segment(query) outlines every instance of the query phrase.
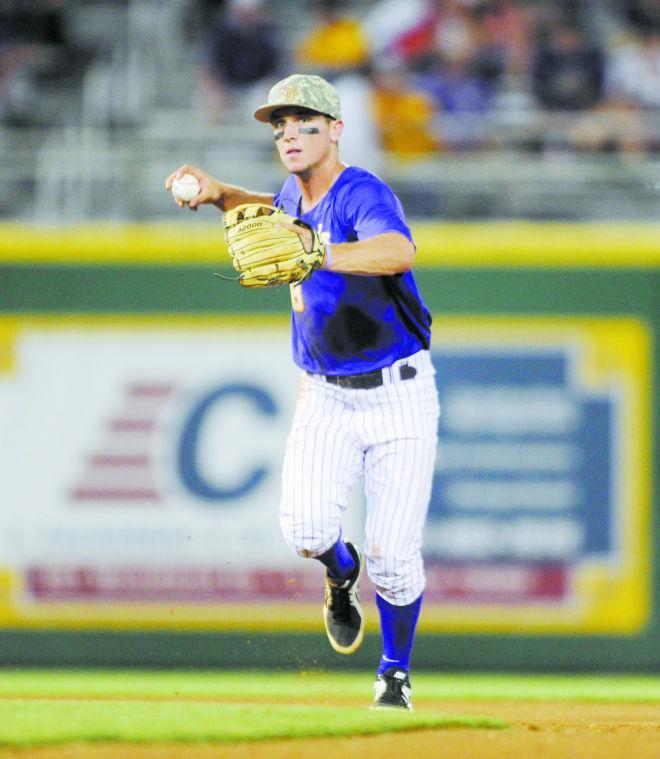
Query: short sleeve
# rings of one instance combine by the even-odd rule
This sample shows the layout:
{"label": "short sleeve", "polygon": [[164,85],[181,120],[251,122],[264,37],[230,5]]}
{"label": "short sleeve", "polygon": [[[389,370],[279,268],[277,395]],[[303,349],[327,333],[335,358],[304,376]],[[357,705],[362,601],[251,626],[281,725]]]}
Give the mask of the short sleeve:
{"label": "short sleeve", "polygon": [[396,195],[384,182],[375,177],[371,176],[350,185],[350,191],[346,192],[344,203],[344,219],[347,226],[352,229],[357,239],[364,239],[391,232],[401,233],[412,242],[412,234],[405,221],[402,205]]}

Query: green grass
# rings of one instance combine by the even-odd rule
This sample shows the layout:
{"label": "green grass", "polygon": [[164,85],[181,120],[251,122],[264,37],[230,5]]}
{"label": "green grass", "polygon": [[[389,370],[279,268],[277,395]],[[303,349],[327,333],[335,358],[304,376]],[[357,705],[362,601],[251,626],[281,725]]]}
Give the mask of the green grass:
{"label": "green grass", "polygon": [[500,720],[427,713],[395,711],[371,711],[364,709],[300,705],[271,705],[177,701],[59,701],[55,700],[21,701],[0,700],[0,745],[20,746],[78,741],[161,742],[240,742],[282,738],[296,738],[368,734],[436,728],[496,728],[505,726]]}
{"label": "green grass", "polygon": [[533,676],[414,674],[413,680],[415,712],[374,712],[366,708],[370,699],[371,673],[285,673],[170,671],[38,671],[0,670],[0,745],[19,746],[76,741],[179,742],[239,742],[291,737],[295,738],[368,734],[380,732],[458,727],[479,728],[505,727],[501,720],[424,711],[434,701],[507,699],[632,702],[660,702],[660,677],[601,676]]}

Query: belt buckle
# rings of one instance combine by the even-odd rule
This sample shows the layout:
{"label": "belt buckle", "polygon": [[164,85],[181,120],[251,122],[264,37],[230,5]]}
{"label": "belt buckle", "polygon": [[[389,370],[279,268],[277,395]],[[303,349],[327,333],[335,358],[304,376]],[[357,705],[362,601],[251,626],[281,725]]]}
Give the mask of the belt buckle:
{"label": "belt buckle", "polygon": [[337,385],[345,389],[370,389],[381,386],[383,382],[382,370],[377,370],[361,374],[349,375],[326,375],[325,379],[328,383]]}
{"label": "belt buckle", "polygon": [[383,371],[380,369],[360,375],[357,375],[357,387],[360,389],[371,389],[382,386],[384,382],[383,377]]}

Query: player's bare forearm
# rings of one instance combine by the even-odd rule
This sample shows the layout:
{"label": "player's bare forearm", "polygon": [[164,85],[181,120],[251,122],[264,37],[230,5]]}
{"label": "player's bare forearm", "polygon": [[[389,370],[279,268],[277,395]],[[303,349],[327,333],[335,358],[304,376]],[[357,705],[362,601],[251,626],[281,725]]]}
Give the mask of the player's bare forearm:
{"label": "player's bare forearm", "polygon": [[249,203],[256,203],[268,205],[273,205],[274,197],[272,194],[250,191],[237,186],[226,184],[221,184],[221,194],[219,202],[214,203],[220,210],[227,211],[232,209],[239,205]]}
{"label": "player's bare forearm", "polygon": [[165,189],[171,190],[173,181],[185,174],[192,174],[197,178],[200,184],[200,190],[196,197],[186,203],[176,200],[179,206],[187,205],[190,209],[195,210],[201,205],[213,205],[223,212],[245,203],[260,203],[268,205],[272,205],[274,198],[272,194],[251,191],[238,186],[224,183],[197,167],[185,164],[166,178]]}
{"label": "player's bare forearm", "polygon": [[391,232],[354,242],[331,244],[331,257],[328,270],[340,273],[369,276],[392,275],[409,271],[413,267],[415,255],[415,247],[403,234]]}

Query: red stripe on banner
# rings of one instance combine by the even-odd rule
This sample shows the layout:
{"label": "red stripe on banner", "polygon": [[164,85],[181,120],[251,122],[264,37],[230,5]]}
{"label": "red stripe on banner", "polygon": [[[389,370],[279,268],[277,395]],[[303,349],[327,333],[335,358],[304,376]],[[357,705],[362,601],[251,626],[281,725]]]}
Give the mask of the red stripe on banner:
{"label": "red stripe on banner", "polygon": [[109,424],[110,429],[114,431],[125,432],[142,432],[153,431],[156,426],[155,420],[143,419],[116,419],[110,421]]}
{"label": "red stripe on banner", "polygon": [[[33,566],[26,571],[26,592],[41,601],[118,601],[216,603],[220,601],[245,602],[317,602],[323,591],[323,576],[316,567],[304,570],[220,569],[213,567],[181,567],[159,568],[129,566],[105,567]],[[427,569],[427,587],[424,594],[425,602],[483,606],[490,604],[560,603],[568,594],[569,567],[560,565],[466,564],[459,565],[433,565]],[[364,602],[373,602],[375,589],[365,576],[361,595]]]}
{"label": "red stripe on banner", "polygon": [[95,567],[33,566],[26,571],[26,590],[33,597],[43,601],[126,601],[159,602],[171,601],[204,603],[224,601],[254,602],[259,601],[317,601],[323,590],[323,583],[317,572],[219,570],[214,568],[178,568],[164,569],[136,567],[101,568]]}
{"label": "red stripe on banner", "polygon": [[159,385],[135,384],[127,388],[127,392],[130,397],[168,397],[173,391],[175,386],[169,385]]}
{"label": "red stripe on banner", "polygon": [[497,603],[526,603],[538,601],[560,601],[569,593],[568,580],[568,567],[562,564],[506,563],[430,563],[426,568],[427,582],[426,599],[440,602],[445,601],[480,604]]}
{"label": "red stripe on banner", "polygon": [[78,488],[71,491],[71,497],[75,500],[105,500],[156,501],[160,500],[160,495],[156,490],[148,488],[122,488],[118,487],[110,488],[97,488],[89,487],[87,488]]}
{"label": "red stripe on banner", "polygon": [[150,463],[150,458],[145,455],[123,455],[97,454],[90,458],[91,465],[95,467],[147,467]]}

